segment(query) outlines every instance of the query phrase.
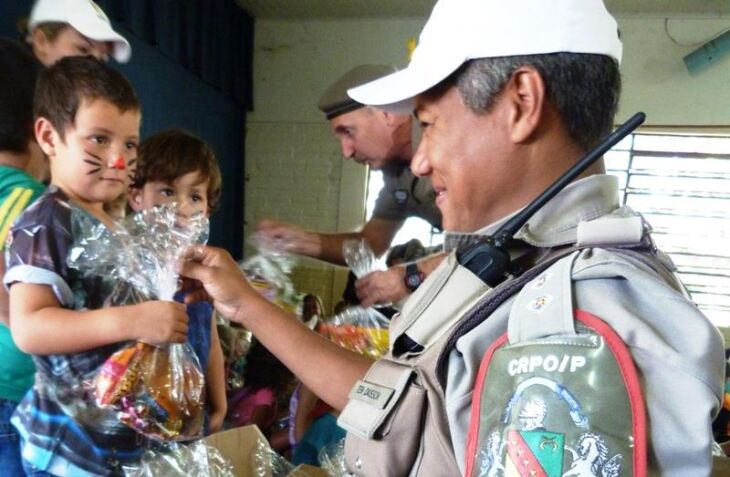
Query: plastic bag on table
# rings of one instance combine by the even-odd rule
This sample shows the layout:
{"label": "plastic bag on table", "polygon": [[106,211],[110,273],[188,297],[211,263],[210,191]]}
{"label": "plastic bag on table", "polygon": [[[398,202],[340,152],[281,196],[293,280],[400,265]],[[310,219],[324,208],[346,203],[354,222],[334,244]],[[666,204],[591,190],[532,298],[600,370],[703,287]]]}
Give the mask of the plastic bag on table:
{"label": "plastic bag on table", "polygon": [[200,440],[189,444],[169,444],[166,449],[147,450],[143,455],[141,459],[137,464],[124,467],[125,475],[129,477],[187,477],[191,476],[200,477],[235,477],[234,470],[230,462],[225,459],[217,449]]}
{"label": "plastic bag on table", "polygon": [[319,324],[317,331],[331,341],[341,346],[365,355],[377,358],[383,355],[389,347],[388,320],[374,308],[351,307]]}
{"label": "plastic bag on table", "polygon": [[337,441],[329,443],[321,449],[318,455],[318,460],[321,468],[332,477],[344,477],[348,475],[348,472],[345,464],[344,451],[345,453],[344,447],[345,439],[341,439]]}
{"label": "plastic bag on table", "polygon": [[252,472],[252,477],[286,477],[295,467],[283,457],[271,448],[266,441],[258,440],[251,463],[253,467]]}
{"label": "plastic bag on table", "polygon": [[265,241],[260,235],[254,234],[249,239],[249,244],[256,248],[258,253],[239,264],[251,285],[255,289],[270,301],[290,312],[299,314],[301,306],[301,297],[296,291],[289,277],[296,259],[291,254],[283,251],[281,245]]}
{"label": "plastic bag on table", "polygon": [[[141,343],[133,343],[113,353],[101,367],[89,387],[98,406],[116,411],[119,420],[144,435],[157,440],[187,440],[202,436],[204,415],[204,376],[197,357],[189,344],[173,344],[157,347]],[[87,275],[104,275],[113,277],[117,284],[106,300],[108,306],[137,303],[146,300],[172,300],[178,285],[178,277],[175,271],[176,262],[187,247],[207,240],[208,221],[202,214],[181,222],[173,205],[152,209],[130,216],[112,234],[101,225],[79,223],[80,230],[76,230],[74,236],[79,237],[68,257],[68,265]]]}

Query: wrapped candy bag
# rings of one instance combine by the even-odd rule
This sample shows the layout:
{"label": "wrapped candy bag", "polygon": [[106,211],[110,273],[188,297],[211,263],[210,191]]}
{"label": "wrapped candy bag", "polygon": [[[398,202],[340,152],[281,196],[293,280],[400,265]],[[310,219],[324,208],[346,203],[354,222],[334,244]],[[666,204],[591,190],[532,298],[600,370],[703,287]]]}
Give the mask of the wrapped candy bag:
{"label": "wrapped candy bag", "polygon": [[190,476],[201,477],[235,477],[234,469],[230,462],[225,459],[217,449],[207,444],[201,440],[188,444],[170,444],[166,450],[146,450],[138,464],[124,466],[125,477],[186,477]]}
{"label": "wrapped candy bag", "polygon": [[161,440],[183,440],[202,436],[203,430],[204,402],[203,394],[204,378],[195,355],[189,345],[174,344],[162,347],[156,347],[143,343],[136,343],[114,353],[103,365],[94,382],[95,397],[98,405],[115,407],[122,422],[149,437]]}
{"label": "wrapped candy bag", "polygon": [[266,441],[258,440],[251,463],[252,467],[250,475],[254,477],[285,477],[290,475],[294,468],[292,464],[270,447]]}
{"label": "wrapped candy bag", "polygon": [[[204,376],[197,358],[189,344],[173,344],[157,347],[142,343],[133,343],[117,351],[104,363],[90,385],[98,406],[115,410],[120,421],[148,437],[162,441],[186,440],[202,436],[204,415]],[[151,299],[172,300],[178,285],[175,263],[188,246],[207,240],[208,221],[203,215],[196,216],[181,224],[172,205],[144,211],[127,218],[120,228],[111,233],[100,225],[93,225],[87,230],[76,231],[75,236],[80,237],[69,255],[68,264],[84,274],[113,276],[117,285],[104,303],[110,306],[135,303]]]}
{"label": "wrapped candy bag", "polygon": [[328,444],[321,448],[318,454],[318,460],[321,468],[331,477],[346,477],[348,473],[345,462],[344,450],[345,438],[337,441],[328,443]]}
{"label": "wrapped candy bag", "polygon": [[[357,306],[348,308],[339,314],[325,320],[318,325],[317,331],[331,341],[343,347],[362,354],[376,358],[382,356],[387,350],[389,345],[388,330],[389,324],[387,318],[374,308],[364,308]],[[343,244],[343,256],[350,269],[359,278],[380,268],[377,260],[371,248],[364,239],[357,240],[346,240]]]}
{"label": "wrapped candy bag", "polygon": [[345,262],[358,279],[366,275],[381,268],[376,258],[372,249],[364,239],[351,239],[344,241],[342,247],[343,257]]}
{"label": "wrapped candy bag", "polygon": [[254,234],[249,239],[249,244],[256,248],[258,253],[240,264],[251,286],[273,303],[290,312],[299,314],[301,306],[302,298],[295,290],[289,277],[295,260],[290,253],[281,251],[283,249],[281,244],[267,242],[260,235]]}
{"label": "wrapped candy bag", "polygon": [[331,341],[343,347],[362,354],[376,358],[382,356],[387,350],[389,346],[388,321],[383,315],[373,308],[351,307],[317,325],[317,331]]}

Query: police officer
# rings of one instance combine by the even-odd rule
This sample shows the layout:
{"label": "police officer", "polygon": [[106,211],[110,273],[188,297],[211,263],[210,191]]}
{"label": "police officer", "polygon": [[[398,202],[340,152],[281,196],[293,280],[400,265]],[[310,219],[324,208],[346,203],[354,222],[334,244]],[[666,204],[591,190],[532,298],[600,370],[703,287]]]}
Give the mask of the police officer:
{"label": "police officer", "polygon": [[[470,415],[478,367],[488,347],[506,332],[511,312],[521,316],[531,311],[525,306],[513,308],[515,294],[530,288],[523,283],[544,266],[546,276],[566,276],[576,281],[570,295],[544,296],[536,310],[551,306],[571,313],[573,305],[603,320],[620,333],[642,377],[640,387],[647,404],[649,472],[672,476],[709,474],[711,437],[710,420],[719,407],[724,369],[721,338],[711,324],[684,295],[664,257],[652,247],[640,248],[637,244],[650,242],[647,225],[633,212],[619,205],[617,180],[605,174],[600,160],[531,218],[507,247],[515,265],[510,278],[491,290],[450,254],[406,303],[399,317],[391,321],[390,342],[394,344],[386,357],[374,362],[328,343],[260,297],[242,277],[233,260],[222,250],[203,247],[192,248],[181,272],[200,281],[222,316],[244,324],[315,393],[342,412],[339,423],[349,430],[345,448],[348,469],[356,475],[461,475],[474,456],[466,456],[466,437],[480,419]],[[600,0],[522,0],[518,1],[442,0],[436,4],[408,68],[349,92],[357,101],[378,106],[413,108],[424,131],[411,165],[415,175],[431,178],[445,230],[487,236],[541,193],[610,131],[619,99],[621,46],[616,23]],[[550,259],[581,243],[585,248],[565,273],[552,266]],[[614,241],[636,245],[632,257],[590,244]],[[578,448],[574,462],[589,454],[588,448]],[[589,469],[600,469],[599,461],[587,463]]]}
{"label": "police officer", "polygon": [[[415,145],[413,119],[410,112],[392,113],[364,106],[347,95],[347,90],[393,72],[394,68],[384,65],[364,64],[349,70],[328,87],[317,104],[328,121],[333,134],[340,144],[344,158],[383,172],[384,186],[378,196],[372,216],[359,231],[350,233],[328,233],[306,230],[300,227],[270,219],[263,219],[257,227],[264,237],[279,244],[288,251],[323,260],[334,264],[345,265],[342,250],[343,241],[350,239],[364,239],[379,257],[389,248],[393,238],[408,217],[420,217],[441,231],[441,214],[434,202],[434,194],[429,179],[414,176],[409,168]],[[378,272],[357,283],[357,293],[364,307],[379,302],[396,302],[417,288],[428,273],[440,262],[440,258],[434,261],[427,260],[418,265],[395,267],[388,272]]]}

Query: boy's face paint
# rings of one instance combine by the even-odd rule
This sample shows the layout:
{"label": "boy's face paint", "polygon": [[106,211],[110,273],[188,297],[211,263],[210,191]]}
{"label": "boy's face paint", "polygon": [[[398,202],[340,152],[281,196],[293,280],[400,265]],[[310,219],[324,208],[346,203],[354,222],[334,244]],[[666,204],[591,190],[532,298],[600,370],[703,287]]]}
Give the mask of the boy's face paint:
{"label": "boy's face paint", "polygon": [[146,210],[156,206],[177,203],[177,214],[185,220],[195,214],[202,213],[207,216],[209,212],[208,195],[209,179],[204,179],[199,171],[193,171],[182,176],[171,183],[159,181],[152,181],[145,183],[143,187],[138,189],[134,188],[130,190],[130,206],[136,211]]}
{"label": "boy's face paint", "polygon": [[50,134],[51,141],[40,141],[51,162],[52,183],[58,186],[71,198],[83,204],[98,205],[113,200],[126,191],[135,174],[141,115],[138,110],[122,112],[110,102],[100,99],[94,101],[82,100],[76,115],[75,123],[68,126],[62,137],[54,129]]}

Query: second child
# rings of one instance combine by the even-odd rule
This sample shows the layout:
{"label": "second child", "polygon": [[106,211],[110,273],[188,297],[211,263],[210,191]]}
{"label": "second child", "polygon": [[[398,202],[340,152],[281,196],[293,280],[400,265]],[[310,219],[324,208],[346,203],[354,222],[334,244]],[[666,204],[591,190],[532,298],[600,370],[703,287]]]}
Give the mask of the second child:
{"label": "second child", "polygon": [[[221,191],[221,174],[215,157],[210,147],[202,140],[186,131],[171,129],[155,134],[144,140],[140,146],[135,178],[129,193],[129,206],[137,212],[161,205],[175,204],[177,214],[184,220],[195,214],[203,214],[207,217],[217,207]],[[188,338],[198,358],[205,376],[208,410],[207,428],[211,433],[221,429],[227,408],[225,389],[224,360],[211,305],[205,301],[187,305],[188,318]],[[179,294],[176,299],[183,300]]]}

